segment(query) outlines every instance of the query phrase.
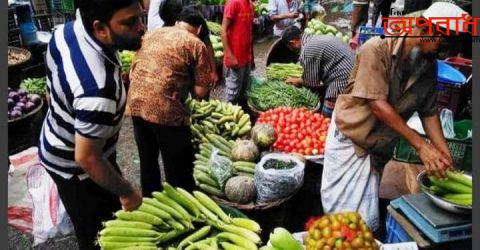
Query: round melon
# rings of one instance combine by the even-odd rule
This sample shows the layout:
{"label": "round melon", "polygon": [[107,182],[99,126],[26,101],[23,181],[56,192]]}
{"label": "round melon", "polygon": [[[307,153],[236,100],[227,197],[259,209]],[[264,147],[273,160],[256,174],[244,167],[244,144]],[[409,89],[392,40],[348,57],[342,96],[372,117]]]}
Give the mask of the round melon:
{"label": "round melon", "polygon": [[250,202],[254,200],[256,195],[255,187],[253,178],[246,176],[236,176],[229,179],[226,184],[224,191],[226,196],[230,201],[241,204],[245,204]]}
{"label": "round melon", "polygon": [[234,161],[241,161],[254,162],[259,156],[259,150],[258,148],[253,141],[249,140],[237,140],[234,144],[232,148],[231,154],[233,162]]}
{"label": "round melon", "polygon": [[274,144],[277,139],[277,137],[274,129],[271,125],[267,124],[257,124],[252,128],[251,132],[251,136],[254,143],[261,148],[269,148]]}

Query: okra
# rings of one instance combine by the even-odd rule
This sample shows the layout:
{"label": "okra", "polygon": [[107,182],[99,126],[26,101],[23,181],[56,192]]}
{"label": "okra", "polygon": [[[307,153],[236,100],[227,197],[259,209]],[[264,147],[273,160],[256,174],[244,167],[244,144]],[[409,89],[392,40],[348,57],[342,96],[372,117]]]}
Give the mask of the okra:
{"label": "okra", "polygon": [[428,177],[432,183],[436,186],[440,187],[440,188],[448,190],[455,193],[471,194],[472,192],[472,188],[465,185],[448,179],[445,180],[441,180],[436,177],[432,176]]}
{"label": "okra", "polygon": [[157,231],[153,230],[134,228],[107,227],[107,228],[102,229],[99,234],[102,236],[116,236],[135,237],[157,237],[161,235]]}
{"label": "okra", "polygon": [[248,173],[253,174],[255,173],[255,169],[249,168],[251,167],[238,166],[234,166],[234,167],[237,171],[244,172]]}
{"label": "okra", "polygon": [[177,188],[178,191],[188,199],[189,203],[194,205],[198,210],[199,208],[199,214],[201,210],[202,215],[203,214],[209,219],[216,222],[219,220],[217,216],[212,212],[201,204],[196,198],[186,191],[180,188]]}
{"label": "okra", "polygon": [[156,242],[158,241],[158,237],[141,237],[123,236],[101,236],[99,240],[99,241],[116,242]]}
{"label": "okra", "polygon": [[154,228],[155,227],[151,224],[143,222],[132,221],[128,221],[120,220],[116,219],[118,220],[111,220],[103,223],[104,226],[107,227],[115,227],[132,228],[149,229],[153,230]]}
{"label": "okra", "polygon": [[251,241],[241,236],[231,233],[226,232],[222,232],[217,235],[217,239],[218,238],[230,241],[234,243],[234,244],[247,249],[248,250],[258,250],[258,247]]}
{"label": "okra", "polygon": [[129,212],[121,210],[115,213],[115,216],[123,220],[145,222],[154,225],[160,225],[164,222],[163,221],[162,219],[156,216],[140,211],[133,211]]}
{"label": "okra", "polygon": [[249,250],[246,248],[244,248],[240,246],[236,245],[226,242],[221,242],[220,244],[224,250]]}
{"label": "okra", "polygon": [[250,219],[244,218],[233,218],[232,220],[232,224],[239,227],[245,228],[256,233],[260,233],[261,232],[261,228],[259,224],[256,222]]}
{"label": "okra", "polygon": [[261,239],[257,234],[250,230],[242,227],[238,227],[233,225],[228,225],[224,224],[226,225],[218,225],[218,228],[226,232],[229,232],[243,237],[251,241],[256,244],[260,244],[261,243]]}
{"label": "okra", "polygon": [[178,187],[177,190],[170,185],[164,181],[163,186],[163,187],[167,195],[172,199],[184,207],[192,213],[193,213],[194,217],[198,218],[200,214],[199,210],[195,205],[191,203],[187,197],[186,198],[184,194],[181,194],[184,192],[179,192],[180,187],[179,189]]}
{"label": "okra", "polygon": [[457,172],[447,171],[447,174],[448,178],[452,180],[460,183],[465,185],[469,187],[472,187],[472,180],[468,178],[461,172]]}
{"label": "okra", "polygon": [[145,246],[150,247],[156,247],[156,245],[155,243],[147,242],[115,242],[99,241],[99,244],[103,250],[108,250],[121,248],[130,247],[141,247]]}
{"label": "okra", "polygon": [[194,175],[196,179],[202,183],[204,183],[214,187],[218,187],[218,183],[213,179],[206,173],[205,172],[195,171]]}
{"label": "okra", "polygon": [[172,219],[172,216],[168,213],[158,208],[147,203],[142,203],[140,207],[137,209],[140,211],[151,214],[160,218],[164,220],[167,220]]}
{"label": "okra", "polygon": [[193,193],[196,199],[204,206],[208,209],[213,212],[220,217],[223,221],[227,223],[231,223],[231,218],[210,198],[205,194],[199,191],[194,191]]}
{"label": "okra", "polygon": [[214,195],[221,198],[225,197],[225,195],[223,191],[216,187],[201,183],[200,183],[199,187],[204,191],[212,195]]}
{"label": "okra", "polygon": [[178,249],[182,249],[190,243],[188,242],[194,242],[199,240],[207,236],[211,229],[211,227],[209,226],[204,226],[202,228],[190,235],[180,242],[177,248]]}

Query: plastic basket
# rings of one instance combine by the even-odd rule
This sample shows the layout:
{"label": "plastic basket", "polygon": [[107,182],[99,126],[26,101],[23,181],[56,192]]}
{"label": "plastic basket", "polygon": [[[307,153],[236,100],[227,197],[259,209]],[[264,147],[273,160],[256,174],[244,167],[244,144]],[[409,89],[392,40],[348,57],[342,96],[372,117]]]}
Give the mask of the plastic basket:
{"label": "plastic basket", "polygon": [[[462,170],[471,171],[472,165],[472,143],[471,139],[462,140],[460,139],[446,139],[449,148],[453,159],[458,168]],[[422,163],[416,151],[405,139],[401,138],[395,148],[393,158],[398,161],[412,163]],[[459,137],[465,138],[468,132],[472,128],[472,124],[471,120],[462,120],[454,123],[455,134]],[[429,141],[425,135],[421,135],[425,140]]]}
{"label": "plastic basket", "polygon": [[69,12],[73,13],[75,11],[74,2],[73,0],[61,0],[61,6],[63,11],[65,12]]}
{"label": "plastic basket", "polygon": [[361,26],[359,31],[359,35],[357,48],[358,48],[368,40],[373,37],[380,36],[384,34],[384,30],[383,27],[371,27]]}
{"label": "plastic basket", "polygon": [[393,217],[390,213],[387,213],[386,222],[386,238],[384,243],[389,244],[407,242],[409,242],[413,241],[413,240],[398,222]]}
{"label": "plastic basket", "polygon": [[446,59],[443,61],[450,65],[462,72],[466,77],[470,76],[471,73],[472,75],[472,61],[473,60],[460,57],[450,57]]}

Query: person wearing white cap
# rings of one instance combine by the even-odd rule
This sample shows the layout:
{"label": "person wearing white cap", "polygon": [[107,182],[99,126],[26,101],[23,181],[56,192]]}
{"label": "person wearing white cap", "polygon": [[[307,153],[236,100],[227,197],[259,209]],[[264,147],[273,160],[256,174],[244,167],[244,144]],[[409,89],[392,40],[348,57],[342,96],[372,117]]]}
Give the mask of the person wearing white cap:
{"label": "person wearing white cap", "polygon": [[[354,67],[344,94],[338,96],[332,120],[327,137],[321,189],[322,205],[326,214],[343,211],[358,211],[373,231],[378,230],[380,225],[378,199],[380,176],[386,163],[392,158],[395,145],[400,137],[406,139],[418,153],[428,173],[443,177],[446,170],[453,168],[454,164],[441,128],[436,105],[436,54],[445,47],[446,39],[440,37],[424,43],[421,38],[407,36],[382,39],[378,37],[369,40],[359,49]],[[424,12],[424,17],[460,17],[466,13],[457,6],[450,3],[436,3]],[[407,126],[406,121],[417,111],[427,135],[431,143],[427,143],[416,131]],[[428,27],[415,27],[411,36],[434,36],[438,33],[429,34]],[[450,25],[454,35],[457,26]],[[446,27],[440,23],[436,23],[441,27]]]}

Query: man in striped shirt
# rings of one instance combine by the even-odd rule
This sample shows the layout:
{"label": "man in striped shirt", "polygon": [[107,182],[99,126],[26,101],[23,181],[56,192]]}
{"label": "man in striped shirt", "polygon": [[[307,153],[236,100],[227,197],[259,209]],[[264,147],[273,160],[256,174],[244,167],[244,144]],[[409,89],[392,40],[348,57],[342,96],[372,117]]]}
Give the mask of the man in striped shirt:
{"label": "man in striped shirt", "polygon": [[116,55],[117,50],[126,49],[134,50],[140,47],[141,38],[145,28],[141,22],[142,9],[139,0],[81,0],[79,4],[76,20],[61,26],[56,30],[48,46],[46,58],[49,96],[50,100],[48,113],[43,124],[39,145],[39,156],[42,164],[56,183],[60,197],[74,226],[80,249],[96,249],[94,242],[96,235],[101,228],[101,222],[111,218],[113,212],[123,207],[126,211],[136,209],[141,203],[142,198],[140,192],[133,188],[129,182],[122,177],[115,159],[116,146],[125,108],[126,92],[120,76],[120,62]]}
{"label": "man in striped shirt", "polygon": [[355,58],[352,50],[337,37],[306,34],[302,34],[301,30],[294,26],[290,26],[285,31],[282,37],[282,41],[294,52],[299,52],[300,56],[299,60],[304,70],[303,78],[291,78],[287,79],[287,83],[297,86],[305,86],[316,90],[323,96],[324,94],[323,113],[324,116],[331,117],[337,96],[342,93],[348,83],[348,79],[353,67]]}

